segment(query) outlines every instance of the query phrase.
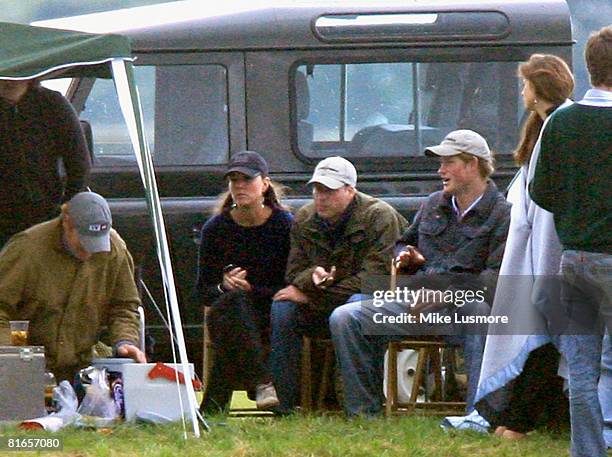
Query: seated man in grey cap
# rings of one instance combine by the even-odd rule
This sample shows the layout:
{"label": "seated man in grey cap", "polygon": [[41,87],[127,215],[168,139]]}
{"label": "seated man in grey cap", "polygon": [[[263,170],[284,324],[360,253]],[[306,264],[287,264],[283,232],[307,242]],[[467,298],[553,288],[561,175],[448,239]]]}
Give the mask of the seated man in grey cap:
{"label": "seated man in grey cap", "polygon": [[367,275],[388,273],[394,243],[407,225],[403,217],[386,203],[356,190],[357,174],[354,165],[342,157],[332,157],[322,160],[316,167],[314,173],[308,184],[312,186],[313,202],[307,204],[297,212],[291,232],[290,250],[285,280],[289,284],[274,295],[271,313],[271,347],[270,364],[280,404],[277,413],[290,413],[298,405],[299,393],[299,365],[302,335],[328,335],[328,317],[335,308],[349,301],[350,297],[361,292],[361,280]]}
{"label": "seated man in grey cap", "polygon": [[328,319],[344,386],[344,410],[349,415],[372,415],[381,412],[383,403],[383,356],[389,341],[400,340],[409,335],[439,335],[463,345],[468,382],[467,402],[468,412],[472,410],[487,329],[487,322],[497,277],[501,263],[509,224],[510,206],[489,177],[493,171],[492,155],[484,138],[469,129],[450,132],[440,145],[427,148],[425,154],[439,159],[443,190],[431,194],[418,211],[412,224],[395,244],[394,263],[411,276],[400,277],[400,286],[393,291],[375,290],[373,300],[351,303],[337,308]]}
{"label": "seated man in grey cap", "polygon": [[13,236],[0,253],[0,344],[9,344],[8,320],[30,320],[28,344],[45,346],[47,369],[54,373],[58,380],[72,380],[76,372],[90,363],[92,355],[92,346],[96,344],[103,329],[107,328],[118,355],[132,358],[138,362],[145,362],[145,356],[137,347],[139,336],[139,321],[137,310],[140,300],[134,280],[133,260],[120,236],[111,227],[112,222],[110,209],[104,198],[94,192],[80,192],[63,205],[59,217],[32,227]]}

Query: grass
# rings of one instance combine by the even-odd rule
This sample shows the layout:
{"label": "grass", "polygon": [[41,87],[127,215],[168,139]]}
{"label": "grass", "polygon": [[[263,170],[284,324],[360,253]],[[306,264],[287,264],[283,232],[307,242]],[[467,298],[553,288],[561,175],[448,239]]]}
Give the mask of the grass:
{"label": "grass", "polygon": [[[350,456],[361,457],[516,457],[561,457],[569,455],[569,438],[568,434],[554,435],[537,432],[520,442],[506,442],[493,436],[469,432],[445,432],[439,427],[440,417],[409,416],[386,419],[358,419],[348,420],[340,416],[298,416],[281,418],[242,418],[208,417],[213,430],[209,433],[203,432],[201,439],[190,438],[184,441],[181,425],[159,426],[123,424],[111,430],[99,431],[69,429],[56,434],[64,439],[64,451],[40,453],[45,457],[104,457],[108,456],[187,457],[224,457],[228,456],[245,457],[312,457]],[[10,428],[2,431],[2,435],[17,435],[29,437],[50,436],[39,432],[21,432]],[[8,452],[0,450],[0,456],[32,456],[31,452]],[[245,406],[244,397],[239,397],[240,406]]]}

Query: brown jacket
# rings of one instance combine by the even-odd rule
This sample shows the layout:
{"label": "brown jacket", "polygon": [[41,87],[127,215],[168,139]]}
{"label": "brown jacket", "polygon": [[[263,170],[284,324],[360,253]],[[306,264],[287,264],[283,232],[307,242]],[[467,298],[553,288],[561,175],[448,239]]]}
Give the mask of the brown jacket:
{"label": "brown jacket", "polygon": [[134,279],[133,261],[123,240],[115,231],[111,230],[111,251],[107,253],[97,253],[85,262],[77,260],[62,246],[60,218],[36,225],[14,236],[0,253],[0,344],[9,344],[8,320],[30,320],[29,333],[29,345],[45,345],[48,369],[60,372],[86,366],[91,358],[91,348],[97,342],[102,328],[108,327],[112,345],[123,339],[137,343],[139,324],[137,309],[140,302]]}

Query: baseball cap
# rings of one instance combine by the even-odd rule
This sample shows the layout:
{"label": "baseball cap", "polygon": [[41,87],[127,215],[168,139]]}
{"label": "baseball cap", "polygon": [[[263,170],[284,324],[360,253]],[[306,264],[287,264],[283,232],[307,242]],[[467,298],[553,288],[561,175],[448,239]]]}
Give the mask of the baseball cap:
{"label": "baseball cap", "polygon": [[68,212],[70,219],[78,234],[79,239],[84,249],[90,253],[107,252],[111,251],[110,244],[110,232],[112,224],[112,219],[110,209],[105,199],[99,194],[92,192],[82,192],[75,195],[68,203]]}
{"label": "baseball cap", "polygon": [[319,183],[331,189],[338,189],[346,185],[355,187],[357,182],[357,173],[354,165],[343,157],[335,156],[324,159],[318,163],[310,180],[307,184]]}
{"label": "baseball cap", "polygon": [[478,157],[490,162],[492,161],[492,154],[486,141],[481,135],[471,130],[464,129],[450,132],[439,145],[425,148],[425,154],[429,156],[452,156],[464,153]]}
{"label": "baseball cap", "polygon": [[245,150],[237,153],[232,156],[228,165],[228,169],[224,175],[224,177],[233,172],[239,172],[252,178],[258,175],[267,176],[269,172],[268,166],[264,158],[259,153],[252,151]]}

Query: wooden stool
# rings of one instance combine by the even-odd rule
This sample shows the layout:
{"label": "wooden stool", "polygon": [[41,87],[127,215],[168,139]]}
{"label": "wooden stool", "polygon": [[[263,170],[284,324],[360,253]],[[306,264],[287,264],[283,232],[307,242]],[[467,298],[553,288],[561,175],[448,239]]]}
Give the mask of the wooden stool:
{"label": "wooden stool", "polygon": [[312,395],[313,389],[312,362],[313,351],[315,345],[320,345],[324,346],[324,350],[323,365],[321,371],[321,378],[319,383],[315,405],[315,410],[323,410],[325,406],[325,400],[331,381],[332,371],[335,357],[333,344],[331,339],[318,338],[303,336],[302,341],[301,374],[301,407],[304,412],[309,412],[313,411],[313,399]]}
{"label": "wooden stool", "polygon": [[[389,342],[388,347],[388,358],[386,371],[387,379],[385,416],[400,414],[410,414],[416,409],[421,409],[428,413],[445,415],[456,414],[464,414],[466,402],[457,402],[445,401],[443,376],[442,372],[443,360],[442,355],[443,351],[455,351],[459,347],[448,344],[441,340],[435,339],[428,340],[422,339],[408,339],[396,342]],[[409,401],[401,404],[398,399],[398,383],[397,356],[398,352],[405,349],[411,349],[418,352],[418,360]],[[417,402],[419,388],[426,379],[428,362],[433,371],[435,383],[434,396],[423,402]],[[454,376],[454,371],[451,364],[446,374],[447,377]]]}

